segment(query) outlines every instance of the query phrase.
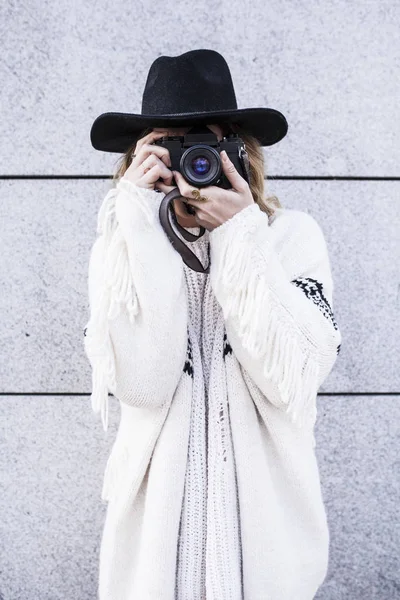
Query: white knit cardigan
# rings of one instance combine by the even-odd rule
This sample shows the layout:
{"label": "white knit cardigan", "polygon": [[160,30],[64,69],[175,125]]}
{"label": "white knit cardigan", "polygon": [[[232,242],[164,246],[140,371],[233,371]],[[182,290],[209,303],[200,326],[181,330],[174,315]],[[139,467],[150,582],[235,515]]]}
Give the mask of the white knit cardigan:
{"label": "white knit cardigan", "polygon": [[[211,256],[210,289],[219,309],[209,316],[215,329],[210,383],[225,382],[233,441],[239,498],[244,600],[311,600],[325,578],[328,566],[329,534],[316,460],[314,431],[317,391],[332,369],[340,349],[341,335],[332,312],[333,282],[324,234],[314,218],[300,210],[278,209],[271,220],[256,204],[249,206],[209,233]],[[121,415],[119,430],[105,469],[102,497],[108,504],[100,551],[99,600],[175,600],[177,545],[186,470],[194,376],[203,377],[201,356],[191,322],[189,293],[183,260],[172,247],[159,222],[158,210],[163,193],[139,188],[123,177],[108,193],[98,213],[98,237],[93,246],[88,270],[90,317],[85,329],[84,346],[92,367],[92,409],[101,414],[105,430],[108,422],[108,391],[120,401]],[[207,580],[207,600],[220,600],[229,589],[231,574],[228,566]],[[240,598],[236,586],[232,598]]]}

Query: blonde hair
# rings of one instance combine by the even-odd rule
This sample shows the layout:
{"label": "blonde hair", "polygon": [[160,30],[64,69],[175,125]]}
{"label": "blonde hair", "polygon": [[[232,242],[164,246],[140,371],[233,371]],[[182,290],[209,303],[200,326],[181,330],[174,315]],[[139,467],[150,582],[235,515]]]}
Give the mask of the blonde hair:
{"label": "blonde hair", "polygon": [[[274,214],[276,208],[281,208],[282,206],[279,200],[275,195],[265,196],[265,187],[264,174],[265,168],[262,147],[256,138],[249,134],[236,123],[229,123],[222,125],[225,135],[230,131],[237,133],[239,136],[244,141],[249,158],[251,178],[250,188],[255,201],[263,212],[270,216]],[[132,155],[135,149],[137,140],[136,140],[117,161],[117,165],[113,177],[113,181],[120,179],[124,174],[132,162]],[[141,133],[137,139],[139,139],[151,132],[153,128],[146,128]]]}

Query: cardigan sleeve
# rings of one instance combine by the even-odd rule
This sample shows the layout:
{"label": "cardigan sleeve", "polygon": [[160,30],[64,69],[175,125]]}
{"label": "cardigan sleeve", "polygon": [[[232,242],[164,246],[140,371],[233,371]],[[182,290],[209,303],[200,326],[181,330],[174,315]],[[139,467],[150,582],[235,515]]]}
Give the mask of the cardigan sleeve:
{"label": "cardigan sleeve", "polygon": [[[332,311],[333,284],[327,247],[322,230],[314,218],[303,211],[291,210],[277,216],[271,225],[266,214],[255,203],[240,211],[210,233],[211,255],[210,278],[215,295],[223,310],[227,337],[238,361],[269,402],[286,412],[293,422],[301,425],[315,421],[317,391],[332,369],[340,349],[341,334]],[[284,245],[276,245],[283,231]]]}
{"label": "cardigan sleeve", "polygon": [[107,194],[99,211],[97,230],[99,234],[91,249],[88,272],[88,289],[90,317],[84,331],[85,352],[92,366],[92,389],[91,400],[93,411],[101,413],[104,430],[108,428],[108,391],[121,401],[135,407],[159,407],[169,400],[175,391],[186,359],[188,314],[182,258],[171,245],[159,221],[158,212],[163,193],[141,188],[123,177]]}

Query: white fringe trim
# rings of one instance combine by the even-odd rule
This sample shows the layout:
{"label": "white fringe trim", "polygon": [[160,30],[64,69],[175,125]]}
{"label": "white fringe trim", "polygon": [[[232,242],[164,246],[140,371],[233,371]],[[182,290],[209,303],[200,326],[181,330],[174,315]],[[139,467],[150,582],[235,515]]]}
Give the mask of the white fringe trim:
{"label": "white fringe trim", "polygon": [[[89,321],[86,326],[85,349],[92,366],[92,385],[91,402],[92,410],[96,413],[100,412],[104,430],[108,430],[109,400],[108,392],[115,394],[116,385],[115,360],[112,343],[110,338],[108,320],[116,318],[121,310],[123,304],[126,308],[130,321],[133,325],[139,309],[138,300],[135,290],[126,242],[118,222],[116,211],[116,200],[120,191],[115,186],[107,194],[99,210],[97,222],[97,233],[103,235],[104,251],[104,264],[96,265],[96,269],[104,269],[104,279],[105,285],[100,294],[99,298],[94,300]],[[138,197],[138,201],[149,218],[150,214],[148,207],[142,205]]]}
{"label": "white fringe trim", "polygon": [[116,493],[118,488],[118,485],[122,477],[126,472],[127,463],[129,458],[129,450],[125,445],[121,445],[119,441],[115,441],[112,449],[107,461],[103,477],[103,482],[101,494],[101,499],[107,502],[110,501],[112,495]]}
{"label": "white fringe trim", "polygon": [[262,267],[258,267],[257,258],[250,250],[251,246],[244,238],[242,245],[224,240],[223,253],[219,258],[220,272],[214,275],[216,282],[222,281],[225,299],[223,309],[224,318],[234,315],[239,321],[238,333],[244,347],[255,358],[266,356],[262,374],[276,385],[280,393],[279,404],[284,407],[292,422],[301,427],[315,422],[316,413],[315,400],[318,389],[319,372],[320,368],[315,356],[305,352],[304,343],[294,325],[288,320],[282,320],[282,307],[261,273]]}

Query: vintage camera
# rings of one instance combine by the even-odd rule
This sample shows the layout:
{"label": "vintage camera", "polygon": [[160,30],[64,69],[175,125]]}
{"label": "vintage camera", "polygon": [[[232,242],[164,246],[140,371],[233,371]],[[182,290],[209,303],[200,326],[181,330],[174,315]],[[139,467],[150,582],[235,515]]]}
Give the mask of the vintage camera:
{"label": "vintage camera", "polygon": [[[198,188],[213,185],[228,189],[232,187],[229,181],[223,172],[220,154],[222,150],[226,151],[230,159],[241,176],[250,184],[250,175],[249,158],[243,141],[236,133],[230,133],[219,142],[216,134],[205,125],[198,124],[192,127],[184,136],[165,136],[155,142],[156,145],[163,146],[169,150],[171,162],[171,170],[179,171],[189,183]],[[193,208],[188,205],[188,209]]]}
{"label": "vintage camera", "polygon": [[[228,190],[232,187],[223,170],[220,152],[224,149],[238,172],[249,185],[251,184],[249,159],[244,142],[236,133],[231,131],[228,123],[221,123],[224,136],[220,142],[217,135],[204,124],[197,123],[182,136],[164,136],[153,143],[168,149],[171,161],[171,169],[181,173],[188,183],[197,188],[215,185]],[[163,198],[159,207],[159,213],[160,223],[175,250],[180,254],[185,264],[195,271],[210,274],[210,246],[208,246],[209,259],[207,267],[204,267],[198,257],[192,252],[175,231],[175,226],[186,241],[193,242],[200,238],[206,231],[204,227],[200,227],[199,236],[194,234],[186,229],[178,222],[173,205],[174,200],[180,197],[180,191],[174,180],[172,180],[173,187]],[[196,215],[196,209],[188,203],[183,203],[187,214]]]}

